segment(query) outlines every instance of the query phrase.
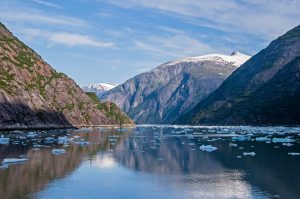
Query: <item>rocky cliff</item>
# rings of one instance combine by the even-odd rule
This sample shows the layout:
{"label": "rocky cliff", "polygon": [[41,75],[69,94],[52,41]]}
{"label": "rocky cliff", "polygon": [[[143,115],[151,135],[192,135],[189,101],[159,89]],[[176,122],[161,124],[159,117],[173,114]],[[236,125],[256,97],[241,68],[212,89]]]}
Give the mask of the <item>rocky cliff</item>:
{"label": "rocky cliff", "polygon": [[228,77],[218,89],[201,102],[192,110],[180,118],[176,123],[193,124],[250,125],[300,125],[300,30],[299,25],[282,36],[275,40],[267,47],[254,56],[233,73],[230,77]]}
{"label": "rocky cliff", "polygon": [[[66,127],[76,125],[101,125],[120,124],[115,119],[111,119],[108,113],[98,108],[98,104],[92,101],[80,88],[72,79],[61,73],[57,72],[50,66],[36,53],[15,37],[4,25],[0,23],[0,128],[16,128],[59,127]],[[133,123],[129,118],[127,121]]]}
{"label": "rocky cliff", "polygon": [[148,72],[140,74],[107,92],[100,99],[106,101],[111,101],[115,103],[132,118],[138,123],[171,123],[177,119],[179,115],[188,111],[192,108],[202,99],[208,95],[213,91],[237,68],[250,57],[239,52],[235,52],[228,56],[216,54],[188,58],[170,62],[163,64]]}

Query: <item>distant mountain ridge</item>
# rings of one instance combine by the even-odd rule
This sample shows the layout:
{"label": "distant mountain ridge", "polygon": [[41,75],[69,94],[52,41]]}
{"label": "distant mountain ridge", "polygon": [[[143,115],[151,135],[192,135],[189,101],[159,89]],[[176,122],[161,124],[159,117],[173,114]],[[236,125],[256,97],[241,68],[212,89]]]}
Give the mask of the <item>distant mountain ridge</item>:
{"label": "distant mountain ridge", "polygon": [[224,55],[216,54],[193,57],[178,60],[165,63],[148,72],[136,76],[122,84],[110,90],[103,95],[100,100],[107,101],[111,101],[115,103],[132,118],[138,123],[171,123],[176,120],[179,115],[184,113],[192,108],[202,99],[208,95],[213,91],[237,68],[251,57],[238,52],[234,52],[230,55]]}
{"label": "distant mountain ridge", "polygon": [[269,46],[259,52],[245,63],[223,82],[220,87],[197,105],[194,109],[180,117],[175,123],[185,124],[230,125],[300,125],[300,29],[299,25],[279,38],[271,42]]}
{"label": "distant mountain ridge", "polygon": [[15,37],[4,25],[0,23],[0,128],[39,128],[68,127],[84,125],[120,125],[120,117],[123,123],[134,124],[122,111],[113,108],[113,114],[111,108],[114,105],[107,103],[101,104],[97,101],[93,100],[93,96],[85,94],[73,80],[64,74],[57,72],[49,65],[35,52]]}
{"label": "distant mountain ridge", "polygon": [[98,83],[94,84],[90,84],[86,86],[83,86],[82,89],[86,92],[94,92],[99,98],[106,92],[119,85],[120,84],[112,83]]}

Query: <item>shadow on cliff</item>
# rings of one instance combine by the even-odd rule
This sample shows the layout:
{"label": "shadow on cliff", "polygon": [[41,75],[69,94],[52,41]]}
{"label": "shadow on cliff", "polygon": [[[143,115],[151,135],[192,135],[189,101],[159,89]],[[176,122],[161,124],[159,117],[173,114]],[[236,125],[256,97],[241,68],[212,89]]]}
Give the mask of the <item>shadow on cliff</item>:
{"label": "shadow on cliff", "polygon": [[41,129],[46,128],[44,129],[51,128],[62,128],[73,127],[69,120],[65,117],[63,113],[49,109],[45,109],[35,110],[23,103],[16,103],[0,102],[0,129],[20,129],[25,128],[23,129],[37,128]]}

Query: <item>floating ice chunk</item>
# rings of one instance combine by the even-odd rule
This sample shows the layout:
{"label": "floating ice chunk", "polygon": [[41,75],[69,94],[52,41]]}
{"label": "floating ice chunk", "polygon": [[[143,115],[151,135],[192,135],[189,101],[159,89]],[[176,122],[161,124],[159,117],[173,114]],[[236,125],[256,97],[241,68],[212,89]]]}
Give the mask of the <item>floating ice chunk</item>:
{"label": "floating ice chunk", "polygon": [[52,154],[57,155],[64,154],[66,152],[65,149],[53,149],[52,152]]}
{"label": "floating ice chunk", "polygon": [[31,150],[36,151],[40,151],[40,148],[34,148]]}
{"label": "floating ice chunk", "polygon": [[25,136],[29,138],[33,138],[39,135],[35,132],[30,132]]}
{"label": "floating ice chunk", "polygon": [[229,143],[229,146],[236,147],[237,147],[237,144],[235,143]]}
{"label": "floating ice chunk", "polygon": [[238,137],[233,137],[232,140],[235,141],[245,141],[250,139],[250,137],[246,136],[236,136]]}
{"label": "floating ice chunk", "polygon": [[296,152],[291,152],[287,154],[291,155],[300,155],[300,153]]}
{"label": "floating ice chunk", "polygon": [[204,151],[211,152],[215,150],[217,150],[217,148],[211,145],[202,145],[198,148],[200,148],[200,150]]}
{"label": "floating ice chunk", "polygon": [[289,143],[282,143],[283,146],[286,146],[290,147],[294,145],[295,144]]}
{"label": "floating ice chunk", "polygon": [[80,138],[80,136],[76,135],[72,137],[76,139]]}
{"label": "floating ice chunk", "polygon": [[29,160],[26,158],[7,158],[3,160],[2,163],[5,164],[19,163],[24,162]]}
{"label": "floating ice chunk", "polygon": [[[86,141],[80,141],[78,142],[74,142],[74,143],[82,146],[90,144],[90,142]],[[111,144],[114,143],[113,141]]]}
{"label": "floating ice chunk", "polygon": [[59,138],[58,136],[58,144],[65,144],[69,142],[69,141],[68,137],[64,136],[60,136]]}
{"label": "floating ice chunk", "polygon": [[293,142],[296,140],[289,138],[274,138],[273,137],[272,142],[276,143],[281,142],[279,143],[289,142]]}
{"label": "floating ice chunk", "polygon": [[254,152],[244,152],[243,155],[246,156],[255,156],[257,154]]}
{"label": "floating ice chunk", "polygon": [[237,156],[237,158],[241,158],[241,156]]}
{"label": "floating ice chunk", "polygon": [[218,141],[218,139],[217,138],[213,138],[206,141],[211,142]]}
{"label": "floating ice chunk", "polygon": [[261,142],[270,141],[271,139],[267,137],[257,137],[255,140],[259,142]]}
{"label": "floating ice chunk", "polygon": [[0,138],[0,144],[9,144],[9,138],[6,138],[2,135]]}

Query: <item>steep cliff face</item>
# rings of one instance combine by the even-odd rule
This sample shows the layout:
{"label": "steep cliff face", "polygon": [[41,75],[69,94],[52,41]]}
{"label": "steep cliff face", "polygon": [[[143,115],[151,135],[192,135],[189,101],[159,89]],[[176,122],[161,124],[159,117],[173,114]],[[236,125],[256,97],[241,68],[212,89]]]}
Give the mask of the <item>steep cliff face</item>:
{"label": "steep cliff face", "polygon": [[265,125],[273,125],[300,124],[300,60],[300,27],[299,25],[282,36],[275,40],[266,48],[261,51],[244,64],[229,77],[223,83],[218,89],[198,104],[195,108],[185,115],[180,118],[176,123],[202,124],[216,124],[237,125],[242,124]]}
{"label": "steep cliff face", "polygon": [[57,72],[52,68],[36,53],[16,38],[5,26],[0,23],[0,128],[40,127],[62,127],[76,125],[98,125],[119,124],[109,118],[106,113],[98,109],[96,104],[88,97],[72,79],[61,73]]}
{"label": "steep cliff face", "polygon": [[180,114],[184,113],[194,107],[198,101],[202,99],[212,92],[241,64],[248,60],[249,56],[236,52],[229,56],[216,54],[196,57],[192,57],[163,64],[154,69],[149,72],[143,73],[129,80],[104,94],[100,99],[106,101],[111,101],[115,103],[132,118],[138,123],[171,123],[178,118]]}

